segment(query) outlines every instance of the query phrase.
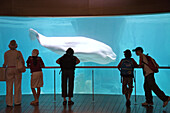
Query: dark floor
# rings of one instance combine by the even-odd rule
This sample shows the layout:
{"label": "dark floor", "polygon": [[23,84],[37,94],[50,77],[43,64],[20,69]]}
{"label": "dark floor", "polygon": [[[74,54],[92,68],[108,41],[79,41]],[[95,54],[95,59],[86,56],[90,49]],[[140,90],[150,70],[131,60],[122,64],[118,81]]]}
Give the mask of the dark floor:
{"label": "dark floor", "polygon": [[92,96],[90,95],[75,95],[73,99],[75,103],[73,106],[65,106],[65,108],[62,104],[62,100],[61,95],[57,95],[56,99],[58,100],[55,103],[53,99],[55,97],[52,95],[41,95],[40,100],[40,105],[35,107],[30,105],[30,103],[33,99],[33,96],[31,95],[23,95],[22,100],[22,105],[11,108],[7,108],[5,102],[5,96],[0,96],[0,113],[22,113],[20,112],[27,113],[170,113],[170,102],[166,108],[162,108],[162,104],[164,104],[156,97],[154,97],[154,106],[152,107],[143,107],[142,108],[141,103],[144,102],[144,96],[137,96],[137,105],[135,105],[134,98],[134,96],[132,96],[132,102],[131,109],[127,109],[125,106],[125,100],[123,96],[117,95],[95,95],[95,102],[92,102]]}

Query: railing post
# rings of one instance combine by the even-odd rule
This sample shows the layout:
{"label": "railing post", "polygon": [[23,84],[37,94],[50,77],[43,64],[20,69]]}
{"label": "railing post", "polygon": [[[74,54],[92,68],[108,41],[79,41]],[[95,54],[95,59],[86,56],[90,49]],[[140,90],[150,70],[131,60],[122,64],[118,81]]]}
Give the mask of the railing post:
{"label": "railing post", "polygon": [[54,68],[54,102],[56,102],[56,73]]}
{"label": "railing post", "polygon": [[92,70],[92,102],[94,102],[94,70]]}

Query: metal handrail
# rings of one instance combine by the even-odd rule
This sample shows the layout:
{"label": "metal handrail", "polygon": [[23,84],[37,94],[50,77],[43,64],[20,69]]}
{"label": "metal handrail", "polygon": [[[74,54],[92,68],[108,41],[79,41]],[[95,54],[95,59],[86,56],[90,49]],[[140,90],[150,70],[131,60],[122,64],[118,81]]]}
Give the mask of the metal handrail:
{"label": "metal handrail", "polygon": [[[44,67],[44,69],[54,69],[54,102],[56,102],[56,73],[55,69],[59,69],[61,67],[59,66],[46,66],[48,67]],[[100,68],[109,68],[107,69],[115,68],[119,68],[116,66],[76,66],[76,68],[91,68],[92,69],[97,68],[95,69]],[[94,100],[95,93],[94,95],[94,70],[92,70],[92,102],[96,102]],[[136,99],[136,70],[135,73],[135,104],[137,100]],[[170,67],[166,66],[160,66],[159,69],[170,69]],[[4,68],[2,67],[0,67],[0,68]],[[30,69],[27,67],[26,67],[26,68]],[[140,68],[139,66],[138,68]]]}

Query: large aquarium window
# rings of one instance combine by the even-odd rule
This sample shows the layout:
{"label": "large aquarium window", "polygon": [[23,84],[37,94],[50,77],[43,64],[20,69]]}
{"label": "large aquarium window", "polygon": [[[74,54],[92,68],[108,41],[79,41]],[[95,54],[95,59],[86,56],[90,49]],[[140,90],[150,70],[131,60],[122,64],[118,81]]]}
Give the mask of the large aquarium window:
{"label": "large aquarium window", "polygon": [[[15,39],[18,44],[18,48],[23,54],[25,61],[31,55],[31,51],[35,48],[40,50],[40,55],[44,61],[46,66],[58,66],[55,62],[63,53],[63,51],[56,50],[56,48],[64,48],[60,43],[61,40],[65,40],[64,37],[68,37],[74,40],[79,43],[80,41],[80,47],[76,47],[77,51],[82,52],[83,56],[79,54],[80,59],[84,62],[80,62],[79,66],[116,66],[123,57],[124,59],[123,52],[126,48],[131,50],[138,46],[142,46],[144,49],[144,53],[148,54],[153,57],[157,61],[160,66],[170,66],[170,51],[169,53],[170,45],[170,13],[165,14],[143,15],[119,16],[97,17],[6,17],[0,16],[0,65],[3,66],[3,60],[4,52],[8,50],[8,45],[11,39]],[[74,93],[91,94],[92,76],[92,70],[94,70],[94,85],[96,94],[122,94],[121,88],[122,88],[120,73],[117,69],[104,69],[76,69],[75,80],[75,86]],[[43,69],[44,77],[44,86],[42,89],[42,94],[52,94],[54,90],[54,69]],[[159,73],[155,75],[156,80],[161,89],[168,95],[170,95],[169,84],[170,74],[170,70],[165,70],[161,69]],[[30,81],[31,76],[29,68],[22,76],[22,90],[23,94],[31,94]],[[137,95],[144,95],[143,84],[144,79],[141,68],[136,70],[137,88]],[[61,92],[61,75],[59,75],[60,69],[56,69],[56,89],[58,94],[62,93]],[[39,33],[40,37],[44,37],[47,39],[41,43],[41,39],[34,38],[33,36],[30,36],[30,28],[38,33]],[[5,94],[6,87],[5,82],[0,82],[0,95]],[[139,63],[139,58],[133,53],[132,56]],[[85,50],[81,48],[82,43],[85,46],[87,46]],[[75,45],[78,43],[71,43],[70,47]],[[82,39],[82,37],[88,38],[88,40]],[[49,38],[53,36],[53,39]],[[50,46],[51,43],[54,46]],[[79,38],[74,38],[75,37],[81,37]]]}

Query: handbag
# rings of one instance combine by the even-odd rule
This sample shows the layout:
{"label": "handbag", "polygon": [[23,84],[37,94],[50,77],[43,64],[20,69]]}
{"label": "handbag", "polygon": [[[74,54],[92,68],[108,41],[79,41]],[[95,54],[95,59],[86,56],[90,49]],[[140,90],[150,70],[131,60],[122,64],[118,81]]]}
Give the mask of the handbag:
{"label": "handbag", "polygon": [[26,68],[23,61],[21,56],[19,52],[18,51],[17,58],[17,66],[16,67],[19,72],[23,72],[22,73],[26,71]]}
{"label": "handbag", "polygon": [[6,81],[6,68],[0,68],[0,81]]}

